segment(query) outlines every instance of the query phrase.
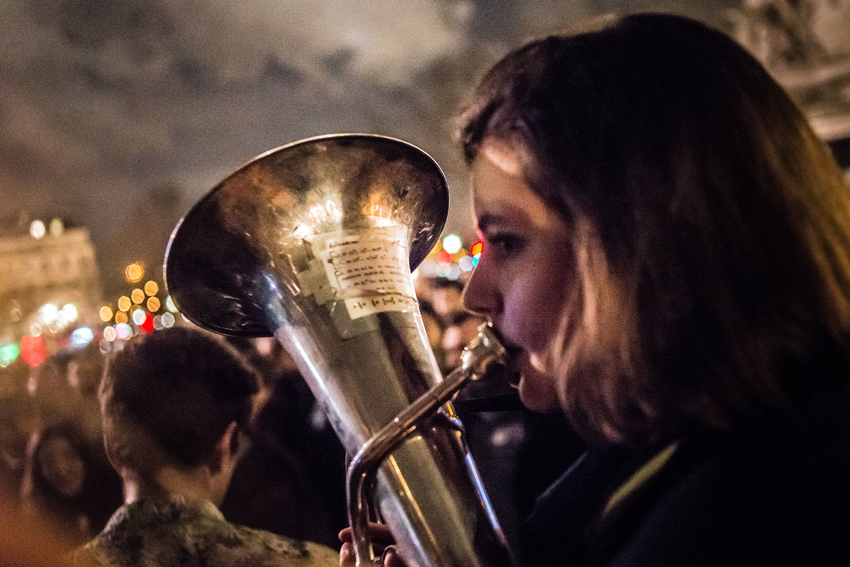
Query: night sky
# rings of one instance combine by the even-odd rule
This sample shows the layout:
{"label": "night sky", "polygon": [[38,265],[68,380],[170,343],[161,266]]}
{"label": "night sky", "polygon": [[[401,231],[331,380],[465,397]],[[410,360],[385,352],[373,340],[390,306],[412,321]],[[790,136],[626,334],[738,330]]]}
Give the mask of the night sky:
{"label": "night sky", "polygon": [[137,260],[159,265],[170,231],[192,204],[230,172],[261,152],[306,137],[337,132],[369,132],[399,137],[428,151],[445,170],[453,194],[448,229],[472,236],[465,171],[452,136],[452,117],[482,70],[514,46],[533,36],[560,30],[590,15],[649,7],[693,15],[720,27],[729,26],[729,10],[737,1],[568,1],[296,0],[182,1],[8,0],[0,4],[0,231],[4,234],[34,218],[64,217],[70,225],[89,227],[97,249],[98,261],[108,291],[126,264]]}

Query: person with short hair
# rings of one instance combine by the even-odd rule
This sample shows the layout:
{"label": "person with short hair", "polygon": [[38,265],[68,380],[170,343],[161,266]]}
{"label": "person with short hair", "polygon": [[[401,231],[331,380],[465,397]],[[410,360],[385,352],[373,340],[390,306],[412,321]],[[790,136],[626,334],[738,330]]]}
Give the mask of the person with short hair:
{"label": "person with short hair", "polygon": [[[233,348],[207,333],[187,328],[172,328],[134,339],[109,359],[99,390],[106,450],[110,460],[123,479],[125,503],[96,538],[73,553],[74,564],[131,567],[195,565],[222,566],[330,566],[338,563],[334,549],[228,523],[217,508],[225,496],[233,471],[247,440],[245,434],[255,413],[260,386],[258,375]],[[284,513],[298,514],[298,510],[280,510]]]}

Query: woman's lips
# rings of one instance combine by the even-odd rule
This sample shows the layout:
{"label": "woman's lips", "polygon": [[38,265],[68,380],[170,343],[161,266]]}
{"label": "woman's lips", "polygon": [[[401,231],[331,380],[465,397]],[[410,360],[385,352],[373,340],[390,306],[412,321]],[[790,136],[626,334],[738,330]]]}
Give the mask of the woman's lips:
{"label": "woman's lips", "polygon": [[499,366],[499,375],[515,389],[520,381],[520,365],[525,352],[522,348],[512,343],[493,325],[492,330],[506,351],[507,355],[504,360]]}

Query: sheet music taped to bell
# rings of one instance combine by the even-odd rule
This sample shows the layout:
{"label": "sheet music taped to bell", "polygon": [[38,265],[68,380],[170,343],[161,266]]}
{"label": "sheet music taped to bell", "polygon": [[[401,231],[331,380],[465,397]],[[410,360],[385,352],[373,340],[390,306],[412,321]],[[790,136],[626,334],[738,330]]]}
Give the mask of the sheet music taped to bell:
{"label": "sheet music taped to bell", "polygon": [[409,268],[406,228],[399,225],[384,227],[379,227],[356,231],[345,231],[316,235],[313,240],[313,252],[320,257],[325,268],[330,284],[344,300],[349,316],[353,319],[384,311],[409,311],[418,307]]}

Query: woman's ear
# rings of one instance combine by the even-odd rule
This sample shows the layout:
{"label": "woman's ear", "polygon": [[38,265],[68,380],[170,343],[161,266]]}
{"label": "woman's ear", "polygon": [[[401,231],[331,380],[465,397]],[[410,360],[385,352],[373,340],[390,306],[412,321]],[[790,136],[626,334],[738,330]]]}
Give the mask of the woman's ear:
{"label": "woman's ear", "polygon": [[210,469],[213,474],[218,474],[227,463],[235,458],[234,444],[236,440],[238,425],[234,420],[227,427],[224,433],[217,443],[209,465]]}

